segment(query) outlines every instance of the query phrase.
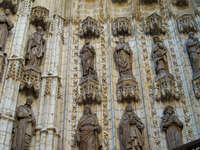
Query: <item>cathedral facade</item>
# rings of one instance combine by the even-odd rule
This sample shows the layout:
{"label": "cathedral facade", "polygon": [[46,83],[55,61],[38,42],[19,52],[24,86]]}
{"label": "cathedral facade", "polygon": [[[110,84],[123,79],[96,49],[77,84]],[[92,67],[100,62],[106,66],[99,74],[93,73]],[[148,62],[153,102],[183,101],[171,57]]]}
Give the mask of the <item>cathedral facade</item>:
{"label": "cathedral facade", "polygon": [[200,139],[200,0],[194,0],[0,0],[0,150],[137,150],[172,150],[191,142]]}

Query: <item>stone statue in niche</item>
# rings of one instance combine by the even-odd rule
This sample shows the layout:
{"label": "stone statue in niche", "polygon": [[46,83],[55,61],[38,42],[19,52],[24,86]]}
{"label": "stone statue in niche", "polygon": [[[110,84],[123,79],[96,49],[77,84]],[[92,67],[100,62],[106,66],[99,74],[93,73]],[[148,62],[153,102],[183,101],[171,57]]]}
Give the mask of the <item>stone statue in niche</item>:
{"label": "stone statue in niche", "polygon": [[42,61],[42,59],[46,50],[46,41],[43,36],[44,36],[42,27],[41,26],[37,26],[36,30],[37,30],[36,32],[31,35],[28,41],[27,51],[26,56],[26,65],[27,67],[31,67],[37,70],[40,70],[40,66]]}
{"label": "stone statue in niche", "polygon": [[132,104],[128,104],[125,109],[125,111],[121,119],[119,127],[120,139],[123,149],[124,150],[143,150],[144,148],[144,140],[143,133],[144,125],[141,121],[140,119],[135,113],[131,105]]}
{"label": "stone statue in niche", "polygon": [[118,71],[120,76],[120,80],[124,79],[125,78],[131,78],[133,77],[132,72],[132,52],[128,42],[125,42],[125,41],[124,37],[121,36],[119,40],[119,41],[116,42],[117,44],[116,48],[115,46],[114,56],[114,60]]}
{"label": "stone statue in niche", "polygon": [[79,34],[81,38],[89,38],[87,39],[92,38],[98,38],[100,35],[100,30],[98,24],[98,22],[94,19],[91,17],[87,17],[87,18],[83,20],[81,27],[81,30]]}
{"label": "stone statue in niche", "polygon": [[158,35],[165,34],[166,30],[164,26],[163,20],[161,16],[156,13],[153,13],[153,14],[149,16],[146,18],[144,26],[145,34],[153,36],[154,35]]}
{"label": "stone statue in niche", "polygon": [[5,9],[4,13],[2,14],[0,14],[0,51],[5,51],[5,47],[9,31],[14,27],[14,25],[10,19],[8,17],[10,13],[10,10],[9,9]]}
{"label": "stone statue in niche", "polygon": [[183,124],[178,118],[175,114],[174,108],[171,106],[167,106],[164,110],[163,114],[164,116],[162,117],[161,128],[166,134],[167,143],[168,145],[168,149],[170,149],[170,150],[178,146],[183,144],[182,138],[182,134]]}
{"label": "stone statue in niche", "polygon": [[90,106],[86,105],[84,108],[83,116],[80,119],[78,123],[75,139],[76,142],[78,147],[79,147],[79,150],[100,150],[102,149],[102,145],[99,139],[98,135],[101,131],[101,128],[98,122],[97,116],[94,114],[92,114]]}
{"label": "stone statue in niche", "polygon": [[16,119],[14,131],[14,137],[13,141],[12,150],[28,150],[31,142],[32,137],[35,133],[35,131],[36,121],[31,107],[32,103],[32,99],[28,97],[26,101],[26,104],[21,106],[17,107],[16,112]]}
{"label": "stone statue in niche", "polygon": [[195,37],[193,32],[191,32],[188,34],[188,38],[186,42],[186,49],[189,57],[193,72],[193,75],[195,76],[197,76],[195,75],[200,73],[200,43],[197,37]]}
{"label": "stone statue in niche", "polygon": [[95,65],[96,53],[94,47],[91,45],[90,44],[89,40],[85,40],[85,43],[83,47],[80,52],[81,63],[82,67],[82,78],[83,80],[89,78],[96,80],[97,80],[97,74],[95,69]]}
{"label": "stone statue in niche", "polygon": [[116,18],[113,22],[112,26],[112,30],[113,36],[127,36],[131,35],[132,31],[130,21],[128,18],[124,17],[120,17]]}
{"label": "stone statue in niche", "polygon": [[188,34],[190,32],[197,32],[198,28],[197,30],[197,24],[194,19],[192,15],[193,14],[185,14],[183,15],[177,19],[177,22],[178,30],[180,33],[184,33]]}
{"label": "stone statue in niche", "polygon": [[168,66],[167,53],[168,52],[166,47],[165,47],[163,43],[160,39],[159,36],[154,36],[153,39],[154,44],[152,52],[152,58],[154,62],[156,75],[158,75],[169,72]]}

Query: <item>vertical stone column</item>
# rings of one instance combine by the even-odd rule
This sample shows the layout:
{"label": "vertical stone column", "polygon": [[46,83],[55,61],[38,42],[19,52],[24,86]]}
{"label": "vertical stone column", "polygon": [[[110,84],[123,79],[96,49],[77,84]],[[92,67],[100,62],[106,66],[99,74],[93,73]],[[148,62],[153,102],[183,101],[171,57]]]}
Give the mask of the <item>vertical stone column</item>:
{"label": "vertical stone column", "polygon": [[50,29],[51,34],[48,40],[48,42],[46,54],[46,60],[47,60],[44,67],[45,72],[42,78],[43,78],[42,83],[42,88],[40,100],[40,109],[39,113],[37,130],[36,137],[36,142],[35,149],[41,149],[50,150],[57,149],[58,147],[58,140],[59,136],[57,122],[60,120],[57,120],[57,113],[59,113],[58,107],[59,103],[58,100],[60,84],[59,70],[59,66],[61,62],[60,58],[62,47],[62,33],[64,21],[63,19],[56,15],[54,15],[51,24]]}
{"label": "vertical stone column", "polygon": [[8,61],[8,68],[7,70],[5,83],[3,89],[2,95],[0,103],[0,127],[1,125],[0,134],[0,149],[3,150],[9,150],[11,146],[11,141],[13,124],[18,95],[19,91],[21,72],[23,60],[25,43],[26,36],[29,25],[29,18],[32,6],[32,1],[30,0],[25,0],[20,3],[18,14],[18,20],[16,24],[13,42],[10,44],[12,44],[11,51],[11,56],[9,56]]}

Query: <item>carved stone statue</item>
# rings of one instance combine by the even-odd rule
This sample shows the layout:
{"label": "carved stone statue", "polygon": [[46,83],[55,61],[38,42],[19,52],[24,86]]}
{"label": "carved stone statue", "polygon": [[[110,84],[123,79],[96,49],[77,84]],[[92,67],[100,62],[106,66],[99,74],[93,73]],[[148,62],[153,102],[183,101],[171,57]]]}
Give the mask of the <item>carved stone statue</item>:
{"label": "carved stone statue", "polygon": [[143,133],[144,126],[140,119],[135,113],[130,103],[126,107],[125,111],[121,119],[119,127],[120,132],[121,142],[123,149],[124,150],[143,150],[144,146],[144,139],[142,131]]}
{"label": "carved stone statue", "polygon": [[84,112],[82,117],[81,118],[78,123],[76,137],[75,135],[76,142],[79,147],[79,150],[99,150],[103,147],[102,146],[99,140],[98,134],[100,133],[101,129],[101,128],[98,122],[97,116],[94,114],[92,114],[91,109],[89,106],[85,106],[84,108]]}
{"label": "carved stone statue", "polygon": [[30,36],[28,43],[27,53],[27,57],[26,66],[32,67],[36,69],[39,69],[42,61],[42,59],[46,50],[46,41],[43,37],[43,33],[42,32],[43,30],[41,26],[38,26],[37,29],[37,31]]}
{"label": "carved stone statue", "polygon": [[12,150],[28,150],[31,142],[32,137],[35,133],[35,131],[36,121],[31,107],[32,103],[32,99],[31,99],[28,97],[25,105],[23,105],[19,106],[16,110],[16,122],[14,130],[14,142],[13,140]]}
{"label": "carved stone statue", "polygon": [[163,73],[169,72],[168,67],[167,53],[167,49],[164,45],[163,43],[158,36],[154,36],[153,38],[154,44],[152,52],[152,58],[154,62],[155,67],[155,71],[157,75],[159,75]]}
{"label": "carved stone statue", "polygon": [[168,149],[172,150],[171,149],[176,147],[180,145],[182,145],[183,141],[182,143],[182,134],[183,124],[178,118],[175,114],[174,108],[171,106],[167,106],[164,110],[163,114],[164,116],[162,117],[161,128],[166,134],[167,143],[168,145]]}
{"label": "carved stone statue", "polygon": [[192,32],[190,32],[188,36],[188,38],[186,42],[186,49],[189,57],[193,72],[194,76],[196,73],[200,73],[200,43],[198,39],[199,38],[194,37],[194,33]]}
{"label": "carved stone statue", "polygon": [[125,78],[131,78],[133,77],[132,72],[132,52],[130,47],[127,41],[126,43],[125,40],[123,37],[120,37],[119,41],[116,42],[117,44],[116,48],[115,46],[114,59],[115,63],[120,76],[120,80],[121,80]]}
{"label": "carved stone statue", "polygon": [[82,69],[83,74],[82,75],[84,79],[89,77],[93,79],[97,80],[97,74],[95,68],[95,61],[96,53],[94,47],[89,44],[91,43],[87,40],[86,39],[85,44],[82,49],[81,48],[80,54]]}
{"label": "carved stone statue", "polygon": [[9,9],[6,9],[3,14],[0,14],[0,51],[5,51],[5,47],[8,35],[8,33],[14,26],[12,22],[8,17],[9,13],[10,13]]}

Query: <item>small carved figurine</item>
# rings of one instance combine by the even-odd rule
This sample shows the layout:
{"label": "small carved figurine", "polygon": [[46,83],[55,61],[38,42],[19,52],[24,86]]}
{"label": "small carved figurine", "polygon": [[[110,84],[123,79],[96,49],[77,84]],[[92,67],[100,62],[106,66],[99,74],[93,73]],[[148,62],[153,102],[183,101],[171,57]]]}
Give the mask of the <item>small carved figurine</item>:
{"label": "small carved figurine", "polygon": [[96,55],[94,47],[90,45],[90,43],[88,39],[87,41],[86,39],[85,44],[81,50],[80,53],[81,62],[83,75],[83,79],[84,78],[92,77],[90,78],[97,80],[97,74],[95,68],[95,59]]}
{"label": "small carved figurine", "polygon": [[22,105],[17,108],[16,113],[16,122],[14,130],[14,142],[13,140],[12,150],[28,150],[31,142],[32,137],[35,133],[35,131],[36,121],[31,107],[32,103],[32,99],[28,97],[25,105]]}
{"label": "small carved figurine", "polygon": [[194,37],[194,33],[192,32],[190,32],[188,36],[188,38],[186,42],[186,48],[190,61],[192,68],[194,74],[199,73],[200,73],[200,43],[198,39],[199,38]]}
{"label": "small carved figurine", "polygon": [[144,148],[144,139],[142,131],[143,133],[144,126],[140,119],[135,113],[130,103],[126,107],[125,111],[120,122],[119,129],[120,131],[121,143],[124,150],[143,150]]}
{"label": "small carved figurine", "polygon": [[168,146],[168,150],[169,148],[170,150],[180,145],[182,145],[183,141],[182,143],[182,134],[183,124],[178,118],[175,114],[174,108],[171,106],[167,106],[164,110],[163,114],[164,116],[162,117],[161,128],[166,134],[167,142]]}
{"label": "small carved figurine", "polygon": [[154,44],[152,52],[152,58],[154,62],[156,75],[160,75],[160,74],[168,72],[168,66],[167,53],[167,49],[164,45],[163,43],[158,36],[154,36],[153,38]]}
{"label": "small carved figurine", "polygon": [[82,117],[81,118],[78,123],[76,137],[75,135],[76,142],[79,147],[79,150],[101,150],[102,146],[98,136],[99,132],[100,134],[101,128],[98,122],[97,116],[94,114],[92,114],[91,109],[89,106],[85,106],[84,108],[84,112]]}
{"label": "small carved figurine", "polygon": [[119,41],[116,42],[117,44],[116,48],[115,46],[114,59],[115,63],[120,76],[120,80],[124,79],[125,78],[129,78],[129,79],[133,77],[132,72],[132,52],[130,47],[128,43],[129,42],[125,42],[124,37],[120,37]]}
{"label": "small carved figurine", "polygon": [[42,59],[46,50],[46,40],[42,37],[44,36],[42,32],[43,30],[41,26],[37,26],[37,31],[31,35],[29,41],[28,40],[27,56],[26,66],[30,66],[35,68],[38,69],[39,69],[40,65],[41,65]]}
{"label": "small carved figurine", "polygon": [[8,9],[6,9],[3,14],[0,14],[0,51],[5,51],[5,47],[8,35],[8,33],[14,26],[12,22],[8,17],[10,13],[10,10]]}

